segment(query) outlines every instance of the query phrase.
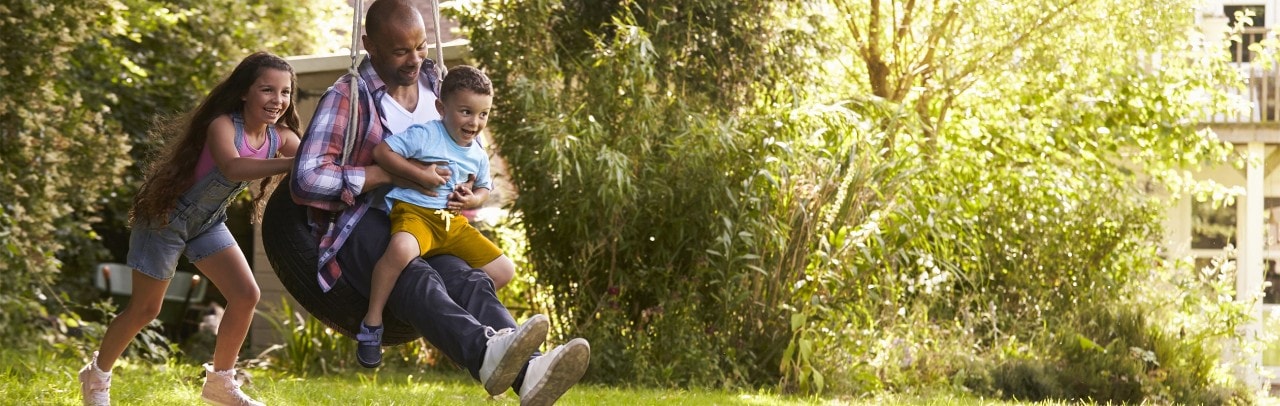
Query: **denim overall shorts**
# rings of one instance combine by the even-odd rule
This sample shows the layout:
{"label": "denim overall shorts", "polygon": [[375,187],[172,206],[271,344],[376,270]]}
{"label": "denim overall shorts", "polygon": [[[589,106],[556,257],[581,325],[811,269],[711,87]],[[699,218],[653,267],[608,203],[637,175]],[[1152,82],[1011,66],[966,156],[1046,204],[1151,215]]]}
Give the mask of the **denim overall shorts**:
{"label": "denim overall shorts", "polygon": [[[169,280],[175,275],[179,254],[185,255],[190,262],[194,263],[236,244],[225,224],[227,206],[252,182],[246,181],[240,182],[228,180],[215,165],[212,171],[200,179],[179,198],[176,206],[169,216],[168,225],[159,225],[152,221],[140,221],[132,228],[127,264],[142,273],[160,280]],[[235,127],[234,145],[237,151],[242,150],[245,142],[243,117],[238,112],[231,114]],[[279,137],[273,126],[268,126],[267,157],[274,157],[279,146]]]}

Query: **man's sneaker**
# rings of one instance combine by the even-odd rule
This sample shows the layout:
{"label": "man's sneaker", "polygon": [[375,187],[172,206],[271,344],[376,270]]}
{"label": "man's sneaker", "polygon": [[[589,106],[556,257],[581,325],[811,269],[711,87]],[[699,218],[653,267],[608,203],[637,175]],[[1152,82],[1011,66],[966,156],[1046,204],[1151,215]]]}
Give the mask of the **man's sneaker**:
{"label": "man's sneaker", "polygon": [[567,343],[557,347],[549,352],[530,361],[520,392],[521,406],[538,406],[551,405],[581,379],[588,367],[590,356],[590,347],[588,341],[582,338],[575,338]]}
{"label": "man's sneaker", "polygon": [[531,317],[515,330],[508,328],[496,331],[489,328],[486,334],[489,338],[483,361],[478,376],[491,396],[499,395],[509,389],[525,363],[541,345],[545,339],[549,328],[549,321],[545,315],[538,314]]}
{"label": "man's sneaker", "polygon": [[383,326],[370,327],[362,322],[360,326],[360,330],[356,337],[358,344],[356,355],[358,363],[367,368],[375,368],[381,364],[381,351],[382,337],[384,330]]}
{"label": "man's sneaker", "polygon": [[97,365],[98,359],[98,352],[94,351],[91,361],[79,371],[79,381],[81,386],[82,400],[82,404],[86,406],[110,406],[110,396],[109,392],[111,381],[111,373],[102,371]]}
{"label": "man's sneaker", "polygon": [[240,388],[240,384],[235,380],[235,369],[223,371],[214,371],[212,364],[205,364],[206,372],[206,381],[202,389],[201,398],[207,403],[220,406],[264,406],[264,404],[248,397]]}

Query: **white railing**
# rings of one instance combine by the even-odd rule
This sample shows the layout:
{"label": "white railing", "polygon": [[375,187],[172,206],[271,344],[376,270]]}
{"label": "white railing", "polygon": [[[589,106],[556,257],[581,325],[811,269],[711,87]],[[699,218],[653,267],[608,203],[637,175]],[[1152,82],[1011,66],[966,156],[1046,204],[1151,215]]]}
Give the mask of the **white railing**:
{"label": "white railing", "polygon": [[1258,28],[1250,27],[1243,29],[1240,35],[1240,41],[1233,43],[1230,49],[1241,76],[1246,81],[1244,89],[1231,88],[1227,92],[1239,97],[1245,105],[1231,113],[1221,113],[1209,118],[1209,124],[1247,124],[1280,123],[1280,63],[1273,63],[1267,68],[1262,68],[1250,61],[1266,56],[1250,50],[1249,46],[1260,42],[1272,34],[1270,29],[1264,27]]}

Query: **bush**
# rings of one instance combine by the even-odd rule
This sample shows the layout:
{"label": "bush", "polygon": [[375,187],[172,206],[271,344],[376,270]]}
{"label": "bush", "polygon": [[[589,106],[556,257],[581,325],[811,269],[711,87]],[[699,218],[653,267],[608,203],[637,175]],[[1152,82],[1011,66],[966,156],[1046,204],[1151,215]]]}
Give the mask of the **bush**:
{"label": "bush", "polygon": [[[963,11],[921,8],[913,16],[934,25],[906,23],[869,40],[846,12],[825,20],[828,3],[750,3],[719,8],[704,1],[528,2],[465,4],[462,13],[476,54],[495,81],[498,115],[492,124],[520,195],[512,207],[522,217],[541,305],[572,333],[596,342],[592,377],[603,381],[682,386],[780,386],[784,391],[858,393],[970,382],[979,391],[1037,398],[1084,396],[1103,400],[1205,399],[1235,390],[1208,349],[1235,333],[1229,320],[1208,319],[1187,329],[1202,338],[1178,350],[1158,321],[1090,318],[1147,303],[1141,284],[1179,272],[1159,255],[1161,202],[1148,193],[1158,181],[1180,182],[1188,164],[1222,161],[1230,148],[1196,129],[1193,118],[1220,106],[1227,65],[1190,47],[1175,35],[1142,36],[1141,47],[1162,54],[1161,65],[1115,48],[1137,38],[1098,40],[1114,27],[1099,23],[1115,3],[1078,1],[1051,26],[1028,24],[1026,38],[1002,30],[1018,18],[989,27],[979,11],[1027,12],[999,2],[965,3]],[[733,43],[767,68],[724,72],[744,55],[724,50]],[[1160,322],[1187,316],[1189,308],[1144,307]],[[1128,377],[1131,387],[1076,376],[1105,370]],[[1067,346],[1074,336],[1100,341],[1105,357]],[[1141,31],[1180,33],[1185,21],[1171,17]],[[1186,364],[1185,374],[1150,369],[1148,351],[1163,363]],[[1135,15],[1166,10],[1159,5],[1124,3]],[[864,2],[837,1],[844,9],[871,15]],[[907,43],[916,27],[940,30],[914,33],[939,43]],[[816,42],[854,45],[834,56]],[[753,32],[719,19],[759,21]],[[1230,304],[1201,302],[1230,319]],[[851,32],[835,35],[828,24],[847,25]]]}

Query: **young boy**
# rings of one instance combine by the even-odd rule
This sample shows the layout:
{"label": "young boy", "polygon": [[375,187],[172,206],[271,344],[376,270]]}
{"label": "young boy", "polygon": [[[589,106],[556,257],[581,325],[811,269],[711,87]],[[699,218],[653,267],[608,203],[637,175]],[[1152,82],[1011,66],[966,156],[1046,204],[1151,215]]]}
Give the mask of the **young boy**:
{"label": "young boy", "polygon": [[374,150],[374,159],[379,165],[405,167],[412,160],[447,166],[449,174],[443,177],[434,170],[407,168],[399,173],[418,173],[417,179],[408,179],[421,189],[394,188],[386,195],[391,211],[391,239],[385,252],[375,266],[368,309],[357,337],[358,342],[357,359],[362,366],[373,368],[381,364],[382,313],[395,282],[402,270],[413,258],[424,255],[452,254],[487,273],[499,289],[514,276],[514,264],[499,248],[468,223],[465,217],[454,215],[460,210],[478,208],[487,198],[492,187],[487,153],[476,139],[486,126],[493,99],[492,84],[485,74],[474,67],[462,65],[451,68],[441,84],[440,98],[435,102],[442,119],[412,126],[388,138]]}

